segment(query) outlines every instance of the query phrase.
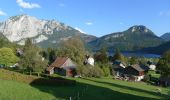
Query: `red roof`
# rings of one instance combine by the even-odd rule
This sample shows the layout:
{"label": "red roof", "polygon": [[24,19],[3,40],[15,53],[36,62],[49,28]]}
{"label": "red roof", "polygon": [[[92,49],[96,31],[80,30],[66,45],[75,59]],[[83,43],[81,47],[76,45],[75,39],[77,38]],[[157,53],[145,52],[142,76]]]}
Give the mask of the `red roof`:
{"label": "red roof", "polygon": [[47,69],[47,71],[49,71],[55,67],[60,68],[61,68],[62,65],[66,62],[68,58],[64,57],[57,57],[57,58]]}

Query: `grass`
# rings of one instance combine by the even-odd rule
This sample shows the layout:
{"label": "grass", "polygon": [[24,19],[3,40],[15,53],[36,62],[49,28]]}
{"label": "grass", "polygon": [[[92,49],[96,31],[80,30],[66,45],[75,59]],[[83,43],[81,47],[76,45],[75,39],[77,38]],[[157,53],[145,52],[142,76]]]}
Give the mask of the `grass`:
{"label": "grass", "polygon": [[[67,99],[72,96],[72,100],[77,100],[79,94],[80,100],[158,100],[162,100],[167,99],[165,100],[170,100],[170,98],[168,95],[169,91],[170,93],[170,88],[163,88],[145,84],[146,83],[128,82],[122,81],[109,78],[69,78],[67,79],[75,80],[77,81],[76,85],[70,86],[50,86],[32,85],[14,81],[1,79],[2,72],[0,72],[0,100],[51,100],[56,100]],[[156,92],[158,88],[161,89],[161,94],[160,94]]]}
{"label": "grass", "polygon": [[33,87],[27,84],[13,81],[4,80],[0,80],[0,100],[52,100],[56,98],[56,97],[49,93],[47,93],[40,91],[40,90]]}

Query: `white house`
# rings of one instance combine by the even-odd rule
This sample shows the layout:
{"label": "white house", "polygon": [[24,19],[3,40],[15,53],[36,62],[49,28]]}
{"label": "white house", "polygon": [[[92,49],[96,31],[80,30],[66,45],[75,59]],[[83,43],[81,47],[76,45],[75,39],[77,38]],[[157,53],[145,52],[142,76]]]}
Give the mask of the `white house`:
{"label": "white house", "polygon": [[92,66],[94,66],[94,61],[95,63],[94,58],[90,57],[91,56],[86,55],[86,58],[84,62],[85,65],[88,64]]}
{"label": "white house", "polygon": [[156,65],[150,64],[152,65],[149,65],[150,70],[156,70]]}

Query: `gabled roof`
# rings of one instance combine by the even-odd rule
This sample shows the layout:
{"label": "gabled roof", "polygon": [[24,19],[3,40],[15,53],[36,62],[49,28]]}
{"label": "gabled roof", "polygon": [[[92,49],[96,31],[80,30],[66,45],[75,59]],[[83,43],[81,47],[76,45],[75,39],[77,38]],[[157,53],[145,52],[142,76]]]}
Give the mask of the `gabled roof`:
{"label": "gabled roof", "polygon": [[45,70],[49,71],[53,69],[54,67],[61,68],[61,66],[70,58],[62,57],[57,57],[57,59]]}
{"label": "gabled roof", "polygon": [[139,66],[141,65],[135,64],[130,66],[131,67],[138,71],[145,71]]}
{"label": "gabled roof", "polygon": [[70,58],[62,57],[57,57],[57,59],[49,66],[52,67],[56,67],[61,68],[61,67],[67,60],[68,59]]}

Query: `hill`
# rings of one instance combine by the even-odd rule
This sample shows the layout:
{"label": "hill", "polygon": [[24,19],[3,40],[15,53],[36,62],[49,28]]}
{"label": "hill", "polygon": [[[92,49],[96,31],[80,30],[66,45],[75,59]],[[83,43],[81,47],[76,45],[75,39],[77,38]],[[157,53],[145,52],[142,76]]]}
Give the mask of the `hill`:
{"label": "hill", "polygon": [[167,41],[170,41],[170,33],[166,33],[162,35],[161,38]]}
{"label": "hill", "polygon": [[155,35],[153,32],[146,27],[142,25],[136,26],[138,25],[130,27],[128,30],[121,32],[114,33],[107,35],[103,36],[95,40],[90,42],[89,45],[92,47],[99,49],[103,47],[105,47],[109,49],[113,49],[118,48],[121,50],[127,51],[132,50],[138,50],[142,48],[149,47],[157,46],[164,42],[164,40]]}
{"label": "hill", "polygon": [[[11,71],[3,70],[0,69],[0,95],[0,99],[4,100],[5,99],[11,99],[16,100],[20,99],[25,100],[35,100],[39,99],[44,100],[52,100],[57,99],[68,100],[71,96],[73,100],[77,100],[79,94],[79,99],[82,100],[105,100],[103,99],[110,100],[114,100],[112,99],[121,100],[126,100],[124,99],[131,100],[156,100],[163,99],[167,100],[170,99],[168,95],[167,95],[170,90],[169,88],[165,88],[157,87],[145,84],[145,83],[132,82],[128,82],[119,80],[115,80],[111,78],[70,78],[68,79],[75,80],[77,81],[76,85],[72,86],[61,86],[55,85],[57,86],[39,85],[31,85],[19,82],[12,80],[3,80],[1,76],[4,75],[4,78],[7,73],[9,74],[9,75],[5,77],[10,77],[12,72]],[[22,74],[17,74],[15,71],[15,76],[19,76],[17,78],[25,77],[25,74],[23,77]],[[158,88],[162,90],[161,92],[162,94],[161,95],[156,91]],[[26,77],[30,77],[28,74]]]}
{"label": "hill", "polygon": [[94,39],[96,39],[96,37],[91,35],[85,34],[76,29],[61,22],[53,20],[46,20],[38,19],[38,18],[27,15],[19,15],[17,16],[13,16],[8,19],[7,20],[0,23],[0,32],[11,42],[16,42],[19,44],[23,45],[25,42],[26,38],[30,38],[33,39],[34,43],[35,43],[43,47],[47,47],[49,46],[53,47],[58,45],[61,42],[67,40],[72,37],[80,37],[83,41],[88,42]]}
{"label": "hill", "polygon": [[158,46],[154,47],[146,48],[141,51],[143,51],[156,54],[162,54],[169,50],[170,50],[170,41],[166,42]]}

